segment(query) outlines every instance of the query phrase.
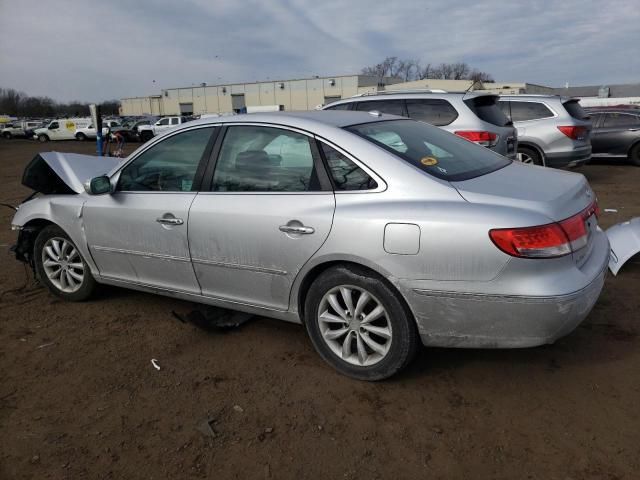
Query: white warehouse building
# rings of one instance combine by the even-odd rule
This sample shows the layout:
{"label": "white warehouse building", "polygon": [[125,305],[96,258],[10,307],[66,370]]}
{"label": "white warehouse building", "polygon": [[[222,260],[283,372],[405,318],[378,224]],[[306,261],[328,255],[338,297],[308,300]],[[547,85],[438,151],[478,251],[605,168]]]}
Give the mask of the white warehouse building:
{"label": "white warehouse building", "polygon": [[375,76],[357,75],[318,77],[303,79],[270,81],[250,83],[237,83],[211,86],[205,85],[181,88],[171,88],[162,90],[160,95],[125,98],[121,100],[121,115],[126,116],[153,115],[198,115],[208,113],[240,113],[248,107],[269,106],[277,107],[281,110],[310,110],[320,105],[344,98],[367,92],[374,92],[386,86],[401,83],[403,79],[392,77],[385,77],[381,79]]}

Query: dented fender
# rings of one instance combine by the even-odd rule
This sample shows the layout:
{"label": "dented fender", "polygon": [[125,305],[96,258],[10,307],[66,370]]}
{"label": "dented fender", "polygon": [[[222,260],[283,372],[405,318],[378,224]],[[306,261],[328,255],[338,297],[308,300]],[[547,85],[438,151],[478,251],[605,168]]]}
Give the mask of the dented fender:
{"label": "dented fender", "polygon": [[606,230],[606,233],[610,243],[610,253],[609,268],[615,276],[618,272],[628,260],[640,252],[640,217],[636,217],[632,219],[615,225]]}
{"label": "dented fender", "polygon": [[[97,268],[89,252],[84,228],[83,211],[84,205],[87,199],[84,195],[49,195],[35,198],[21,205],[11,221],[14,229],[21,230],[15,250],[17,256],[19,252],[24,258],[24,250],[22,242],[32,242],[36,239],[29,235],[29,224],[35,221],[47,221],[60,227],[70,238],[79,250],[93,273],[97,273]],[[17,258],[23,261],[30,259]]]}

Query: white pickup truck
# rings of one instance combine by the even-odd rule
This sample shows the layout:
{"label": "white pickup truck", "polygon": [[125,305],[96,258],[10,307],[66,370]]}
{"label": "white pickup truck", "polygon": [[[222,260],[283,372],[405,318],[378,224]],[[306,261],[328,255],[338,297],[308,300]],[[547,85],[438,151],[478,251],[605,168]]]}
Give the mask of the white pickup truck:
{"label": "white pickup truck", "polygon": [[170,117],[164,117],[160,119],[153,124],[149,125],[142,125],[138,127],[138,134],[142,142],[146,142],[155,136],[177,126],[192,120],[192,117],[176,116],[172,116]]}
{"label": "white pickup truck", "polygon": [[21,121],[11,122],[11,124],[2,129],[0,133],[4,138],[9,139],[16,137],[23,137],[27,135],[27,131],[35,129],[41,126],[42,122],[40,121],[33,121],[27,120],[25,121]]}

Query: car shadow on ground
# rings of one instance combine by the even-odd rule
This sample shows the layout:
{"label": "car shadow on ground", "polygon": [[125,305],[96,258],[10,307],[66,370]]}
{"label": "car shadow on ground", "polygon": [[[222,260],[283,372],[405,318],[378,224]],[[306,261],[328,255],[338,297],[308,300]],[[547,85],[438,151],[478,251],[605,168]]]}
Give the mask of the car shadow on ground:
{"label": "car shadow on ground", "polygon": [[[594,364],[611,362],[637,350],[637,340],[639,333],[637,322],[632,322],[633,312],[624,311],[624,304],[618,300],[628,279],[640,279],[640,256],[625,266],[618,277],[608,276],[604,291],[587,319],[574,331],[550,345],[521,349],[488,349],[420,348],[416,358],[406,370],[392,378],[388,382],[404,382],[458,371],[474,365],[490,365],[489,371],[497,372],[505,366],[525,372],[527,368],[536,367],[546,372],[553,373],[563,368],[588,363]],[[266,343],[272,335],[284,335],[290,339],[283,344],[296,345],[299,351],[281,353],[304,357],[316,354],[302,326],[258,316],[234,325],[227,320],[235,311],[211,308],[205,305],[179,299],[111,286],[101,286],[92,302],[126,302],[135,304],[138,309],[152,302],[166,310],[166,321],[174,321],[189,329],[196,328],[204,335],[216,335],[220,333],[235,335],[263,336]],[[220,316],[220,326],[215,316]]]}

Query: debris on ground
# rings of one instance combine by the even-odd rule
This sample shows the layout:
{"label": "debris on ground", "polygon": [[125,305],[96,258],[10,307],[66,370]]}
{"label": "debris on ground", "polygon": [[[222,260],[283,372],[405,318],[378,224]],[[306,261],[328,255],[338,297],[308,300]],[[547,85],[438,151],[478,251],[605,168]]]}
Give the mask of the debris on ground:
{"label": "debris on ground", "polygon": [[195,428],[204,435],[213,438],[215,438],[217,434],[213,428],[213,424],[215,423],[215,418],[211,417],[207,417],[199,423]]}
{"label": "debris on ground", "polygon": [[161,369],[159,365],[158,364],[156,359],[151,359],[151,363],[155,369],[159,371]]}
{"label": "debris on ground", "polygon": [[619,211],[616,209],[610,208],[606,208],[605,207],[604,212],[609,213],[616,213]]}
{"label": "debris on ground", "polygon": [[238,405],[234,405],[233,408],[236,412],[242,413],[244,411],[243,408]]}
{"label": "debris on ground", "polygon": [[224,331],[240,327],[252,319],[254,315],[242,312],[216,307],[204,307],[200,309],[193,310],[185,315],[183,315],[175,311],[171,312],[174,317],[183,323],[190,323],[199,328],[205,331],[211,332],[220,331]]}

